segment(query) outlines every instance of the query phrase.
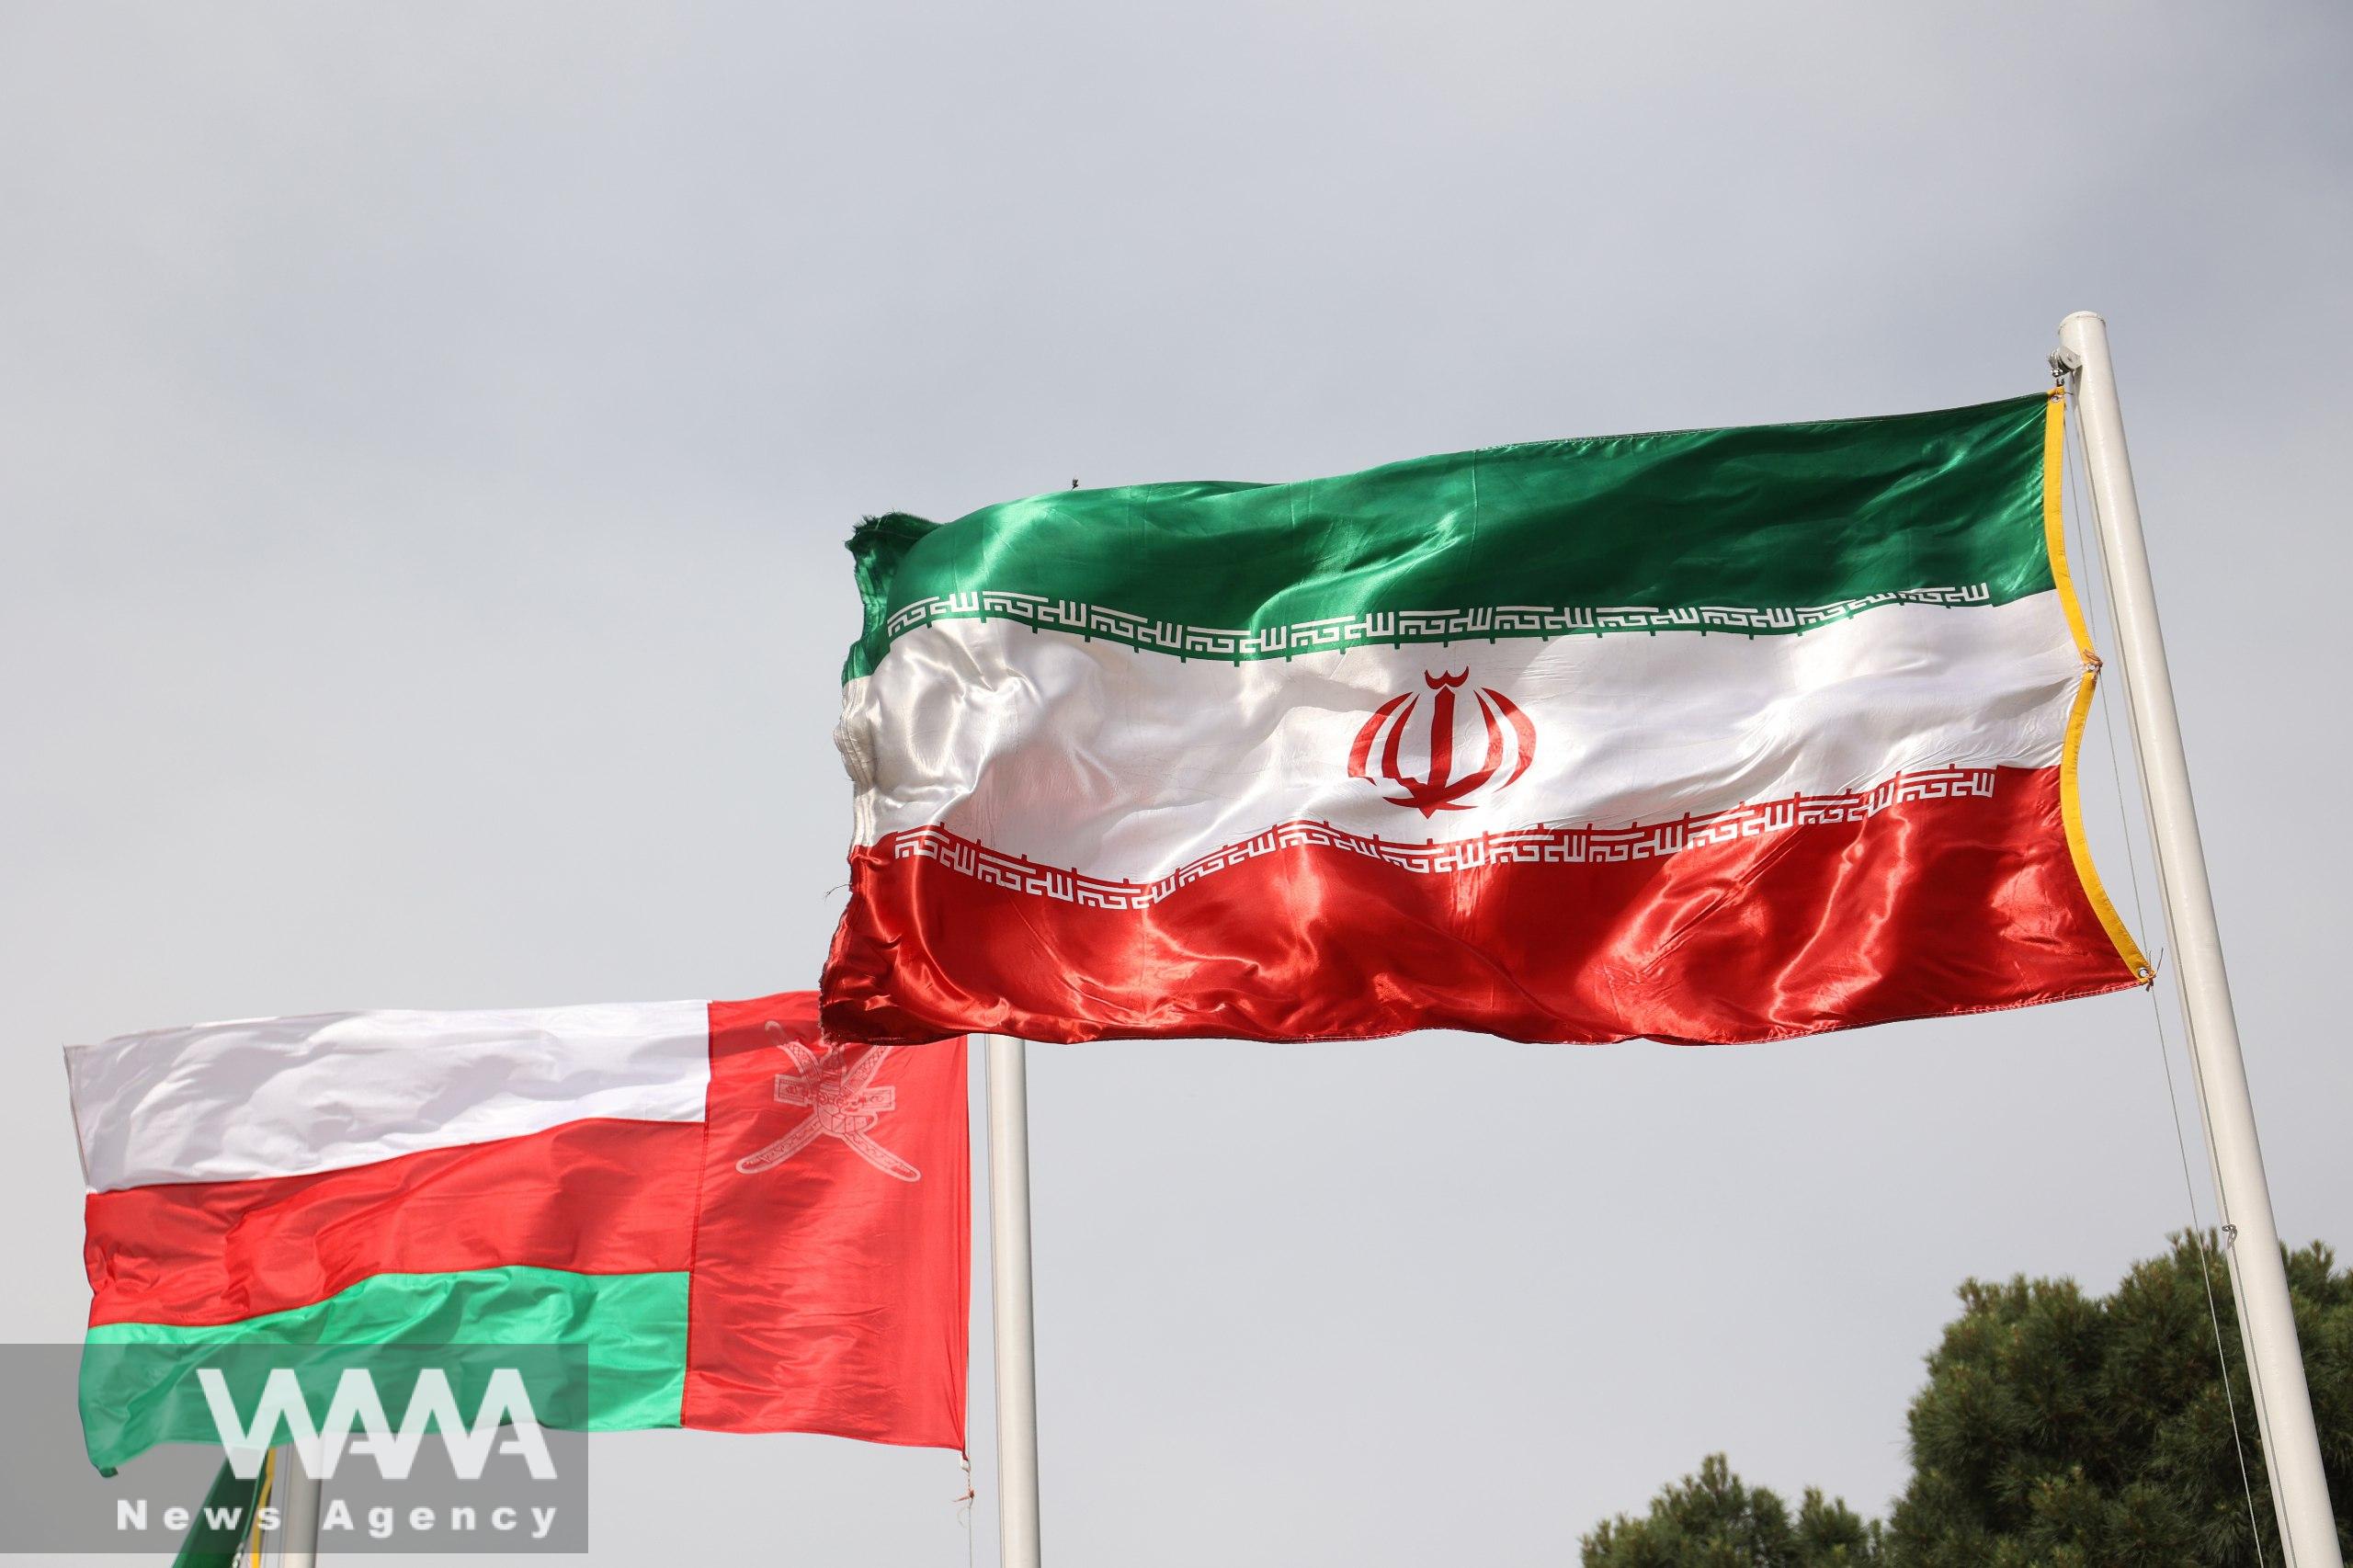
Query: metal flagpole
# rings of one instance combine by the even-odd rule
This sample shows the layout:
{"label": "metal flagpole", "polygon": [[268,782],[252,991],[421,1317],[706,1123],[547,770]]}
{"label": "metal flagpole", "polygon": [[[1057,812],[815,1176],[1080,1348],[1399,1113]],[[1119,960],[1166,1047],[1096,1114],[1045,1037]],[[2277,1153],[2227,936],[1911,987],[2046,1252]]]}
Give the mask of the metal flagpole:
{"label": "metal flagpole", "polygon": [[1039,1495],[1025,1042],[1010,1037],[986,1036],[990,1211],[1000,1549],[1001,1568],[1040,1568],[1041,1558]]}
{"label": "metal flagpole", "polygon": [[323,1482],[305,1471],[294,1449],[290,1446],[278,1449],[273,1469],[274,1501],[279,1511],[276,1568],[315,1568],[322,1503]]}
{"label": "metal flagpole", "polygon": [[2105,322],[2097,313],[2080,311],[2061,322],[2059,363],[2076,374],[2076,402],[2087,460],[2089,485],[2128,688],[2130,712],[2221,1215],[2233,1288],[2276,1508],[2290,1568],[2343,1568],[2232,1004],[2127,449]]}

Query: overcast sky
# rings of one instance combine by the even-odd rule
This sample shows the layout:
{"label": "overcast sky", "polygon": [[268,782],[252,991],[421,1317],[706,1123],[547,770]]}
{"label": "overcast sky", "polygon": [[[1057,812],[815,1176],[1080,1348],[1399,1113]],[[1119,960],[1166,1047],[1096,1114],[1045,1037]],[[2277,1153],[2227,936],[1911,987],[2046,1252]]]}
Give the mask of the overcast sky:
{"label": "overcast sky", "polygon": [[[828,736],[856,607],[841,542],[859,515],[899,507],[939,518],[1039,489],[1187,478],[1285,480],[1517,438],[1903,411],[2034,391],[2062,314],[2109,315],[2282,1232],[2353,1244],[2344,946],[2353,849],[2342,812],[2348,311],[2348,20],[2342,6],[1300,4],[137,6],[5,0],[0,18],[0,1161],[10,1271],[0,1336],[73,1340],[84,1317],[79,1182],[58,1045],[194,1019],[333,1008],[732,996],[810,985],[841,901],[849,795]],[[2132,994],[2028,1012],[1739,1049],[1531,1047],[1450,1035],[1368,1044],[1036,1046],[1031,1056],[1046,1543],[1060,1564],[1563,1564],[1594,1521],[1723,1449],[1750,1479],[1880,1508],[1905,1476],[1904,1413],[1963,1276],[2067,1272],[2103,1290],[2188,1216],[2149,1001]],[[965,1562],[956,1458],[813,1438],[640,1433],[598,1441],[595,1561],[938,1566]],[[995,1562],[984,1301],[973,1359],[977,1560]],[[2119,898],[2131,902],[2105,756],[2084,775]]]}

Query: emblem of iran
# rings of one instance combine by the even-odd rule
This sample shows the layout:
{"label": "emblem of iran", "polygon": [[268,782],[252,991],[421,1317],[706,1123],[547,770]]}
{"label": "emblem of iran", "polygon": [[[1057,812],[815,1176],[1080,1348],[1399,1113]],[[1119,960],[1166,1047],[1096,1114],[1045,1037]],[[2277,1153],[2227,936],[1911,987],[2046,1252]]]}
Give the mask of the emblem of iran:
{"label": "emblem of iran", "polygon": [[[1393,787],[1403,793],[1382,796],[1388,803],[1417,810],[1427,819],[1440,811],[1469,809],[1479,797],[1501,792],[1525,774],[1534,756],[1536,739],[1533,723],[1511,699],[1491,687],[1467,687],[1468,669],[1457,674],[1425,673],[1426,685],[1433,695],[1419,753],[1426,766],[1418,778],[1407,771],[1406,749],[1422,693],[1411,690],[1390,698],[1374,711],[1356,734],[1349,756],[1349,775],[1381,788]],[[1457,739],[1472,739],[1467,714],[1459,713],[1458,692],[1470,696],[1483,733],[1483,752],[1477,767],[1457,774]]]}

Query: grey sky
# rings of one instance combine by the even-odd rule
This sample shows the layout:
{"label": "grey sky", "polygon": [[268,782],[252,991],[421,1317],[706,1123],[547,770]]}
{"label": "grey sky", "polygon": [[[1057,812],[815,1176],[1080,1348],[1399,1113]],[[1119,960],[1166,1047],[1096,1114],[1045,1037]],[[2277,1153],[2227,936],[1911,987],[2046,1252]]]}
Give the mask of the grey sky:
{"label": "grey sky", "polygon": [[[2346,448],[2350,25],[2340,6],[1015,6],[1010,7],[10,4],[0,7],[0,1086],[10,1338],[74,1338],[87,1298],[59,1043],[205,1017],[330,1008],[745,995],[811,983],[839,903],[848,798],[827,737],[854,608],[841,541],[858,515],[896,506],[937,517],[1078,479],[1292,478],[1511,438],[1907,410],[2031,391],[2064,312],[2109,316],[2282,1232],[2350,1242],[2342,955],[2353,842],[2340,824]],[[1061,1564],[1559,1564],[1589,1524],[1722,1448],[1750,1478],[1879,1506],[1903,1479],[1903,1412],[1963,1275],[2064,1270],[2103,1289],[2187,1216],[2148,1002],[2135,996],[1739,1050],[1536,1048],[1454,1036],[1316,1048],[1162,1043],[1032,1049],[1047,1544]],[[600,1442],[597,1561],[960,1564],[955,1458],[817,1439],[648,1433]],[[978,1560],[994,1561],[984,1312],[973,1388]],[[2086,767],[2111,883],[2131,901],[2104,754]]]}

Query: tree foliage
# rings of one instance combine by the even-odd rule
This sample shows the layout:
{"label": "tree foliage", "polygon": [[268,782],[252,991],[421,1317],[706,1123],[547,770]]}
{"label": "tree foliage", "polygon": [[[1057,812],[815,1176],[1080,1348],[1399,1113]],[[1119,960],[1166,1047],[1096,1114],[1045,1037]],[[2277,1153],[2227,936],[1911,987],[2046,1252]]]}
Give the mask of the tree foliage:
{"label": "tree foliage", "polygon": [[[1962,1310],[1928,1358],[1928,1381],[1908,1414],[1913,1472],[1883,1528],[1809,1491],[1795,1518],[1772,1492],[1745,1486],[1719,1455],[1656,1497],[1644,1518],[1617,1517],[1584,1540],[1585,1568],[1813,1568],[1816,1564],[1876,1564],[1882,1568],[2253,1568],[2281,1560],[2223,1255],[2213,1239],[2182,1235],[2165,1256],[2137,1265],[2108,1297],[2087,1295],[2070,1279],[1968,1280],[1959,1290]],[[2317,1244],[2287,1256],[2290,1290],[2341,1539],[2353,1555],[2353,1272],[2338,1272],[2331,1250]],[[2229,1389],[2216,1368],[2215,1315],[2221,1323]]]}
{"label": "tree foliage", "polygon": [[[2244,1568],[2281,1560],[2227,1271],[2214,1238],[2180,1236],[2166,1256],[2138,1264],[2109,1297],[2087,1296],[2071,1280],[1969,1281],[1960,1289],[1963,1309],[1928,1360],[1929,1382],[1909,1412],[1913,1475],[1889,1522],[1891,1561],[1906,1568],[2086,1568],[2102,1564],[2177,1563]],[[2290,1290],[2342,1536],[2353,1497],[2353,1274],[2336,1272],[2330,1249],[2317,1244],[2287,1256]],[[2230,1390],[2217,1372],[2214,1314],[2219,1314]]]}
{"label": "tree foliage", "polygon": [[1767,1488],[1750,1488],[1731,1472],[1724,1455],[1706,1457],[1698,1472],[1666,1487],[1640,1519],[1623,1516],[1602,1523],[1582,1541],[1584,1568],[1855,1568],[1881,1562],[1878,1526],[1867,1524],[1839,1501],[1825,1502],[1819,1491],[1808,1488],[1794,1517],[1781,1497]]}

